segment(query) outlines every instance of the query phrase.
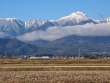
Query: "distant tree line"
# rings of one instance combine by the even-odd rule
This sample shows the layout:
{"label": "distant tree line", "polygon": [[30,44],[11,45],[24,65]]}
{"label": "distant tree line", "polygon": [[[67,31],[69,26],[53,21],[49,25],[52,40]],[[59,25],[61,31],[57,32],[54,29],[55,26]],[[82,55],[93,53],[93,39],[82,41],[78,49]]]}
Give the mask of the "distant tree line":
{"label": "distant tree line", "polygon": [[59,59],[57,58],[61,59],[59,58],[64,59],[62,58],[67,59],[73,59],[77,57],[78,58],[84,57],[82,58],[87,59],[96,59],[109,58],[110,56],[110,54],[104,54],[106,55],[102,54],[81,54],[80,56],[76,54],[70,55],[60,55],[46,54],[42,54],[28,55],[18,55],[6,54],[8,55],[4,54],[0,54],[0,58],[4,59],[2,58],[6,59],[4,58],[12,59],[17,58],[26,59],[30,59],[28,58],[33,56],[36,57],[48,56],[50,59],[55,59],[53,58]]}

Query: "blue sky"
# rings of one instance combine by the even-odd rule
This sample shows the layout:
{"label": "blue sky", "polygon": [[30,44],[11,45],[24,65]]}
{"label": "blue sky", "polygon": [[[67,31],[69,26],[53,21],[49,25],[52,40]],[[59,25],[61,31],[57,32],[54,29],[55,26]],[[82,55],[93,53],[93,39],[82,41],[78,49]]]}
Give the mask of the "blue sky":
{"label": "blue sky", "polygon": [[76,11],[82,11],[86,13],[88,13],[86,14],[92,18],[99,19],[101,18],[110,16],[110,0],[0,0],[0,18],[13,17],[18,18],[23,20],[34,19],[32,18],[45,19],[58,19],[58,18],[69,14]]}

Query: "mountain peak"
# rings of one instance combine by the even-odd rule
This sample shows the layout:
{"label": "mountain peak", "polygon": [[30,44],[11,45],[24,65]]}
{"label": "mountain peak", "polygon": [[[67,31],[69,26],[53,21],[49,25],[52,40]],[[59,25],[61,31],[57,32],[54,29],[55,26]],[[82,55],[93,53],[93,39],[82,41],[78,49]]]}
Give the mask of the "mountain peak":
{"label": "mountain peak", "polygon": [[81,12],[82,11],[78,11],[76,12],[71,14],[67,16],[65,16],[59,19],[60,20],[65,20],[66,19],[79,21],[80,20],[87,20],[88,18],[85,13]]}
{"label": "mountain peak", "polygon": [[71,16],[69,17],[76,19],[74,18],[78,19],[82,19],[85,20],[83,19],[87,20],[88,18],[84,12],[78,11],[69,15]]}
{"label": "mountain peak", "polygon": [[76,25],[80,25],[88,23],[95,23],[95,21],[90,18],[84,13],[80,11],[78,11],[76,12],[71,14],[67,16],[65,16],[57,20],[57,24],[63,26],[68,26],[66,25],[71,26]]}

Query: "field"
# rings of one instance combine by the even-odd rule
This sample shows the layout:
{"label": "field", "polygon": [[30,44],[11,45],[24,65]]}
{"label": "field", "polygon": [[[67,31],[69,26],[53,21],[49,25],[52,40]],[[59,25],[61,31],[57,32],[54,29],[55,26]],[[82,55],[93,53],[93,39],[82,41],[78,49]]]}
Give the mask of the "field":
{"label": "field", "polygon": [[108,59],[99,59],[95,60],[91,59],[84,59],[70,60],[71,59],[64,60],[21,60],[11,59],[13,60],[7,59],[1,59],[0,62],[0,83],[110,83],[110,60]]}

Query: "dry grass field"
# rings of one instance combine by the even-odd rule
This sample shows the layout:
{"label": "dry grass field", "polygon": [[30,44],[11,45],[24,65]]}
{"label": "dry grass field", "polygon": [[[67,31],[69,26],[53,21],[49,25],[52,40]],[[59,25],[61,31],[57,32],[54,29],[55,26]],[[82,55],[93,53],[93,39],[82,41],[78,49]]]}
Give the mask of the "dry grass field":
{"label": "dry grass field", "polygon": [[14,71],[2,71],[4,72],[0,72],[0,83],[110,83],[110,71],[16,71],[18,72]]}
{"label": "dry grass field", "polygon": [[7,59],[1,59],[0,62],[0,83],[110,83],[110,62],[109,58],[108,60],[101,59],[95,60],[90,59],[72,60],[38,60],[19,60],[11,59],[13,60]]}

